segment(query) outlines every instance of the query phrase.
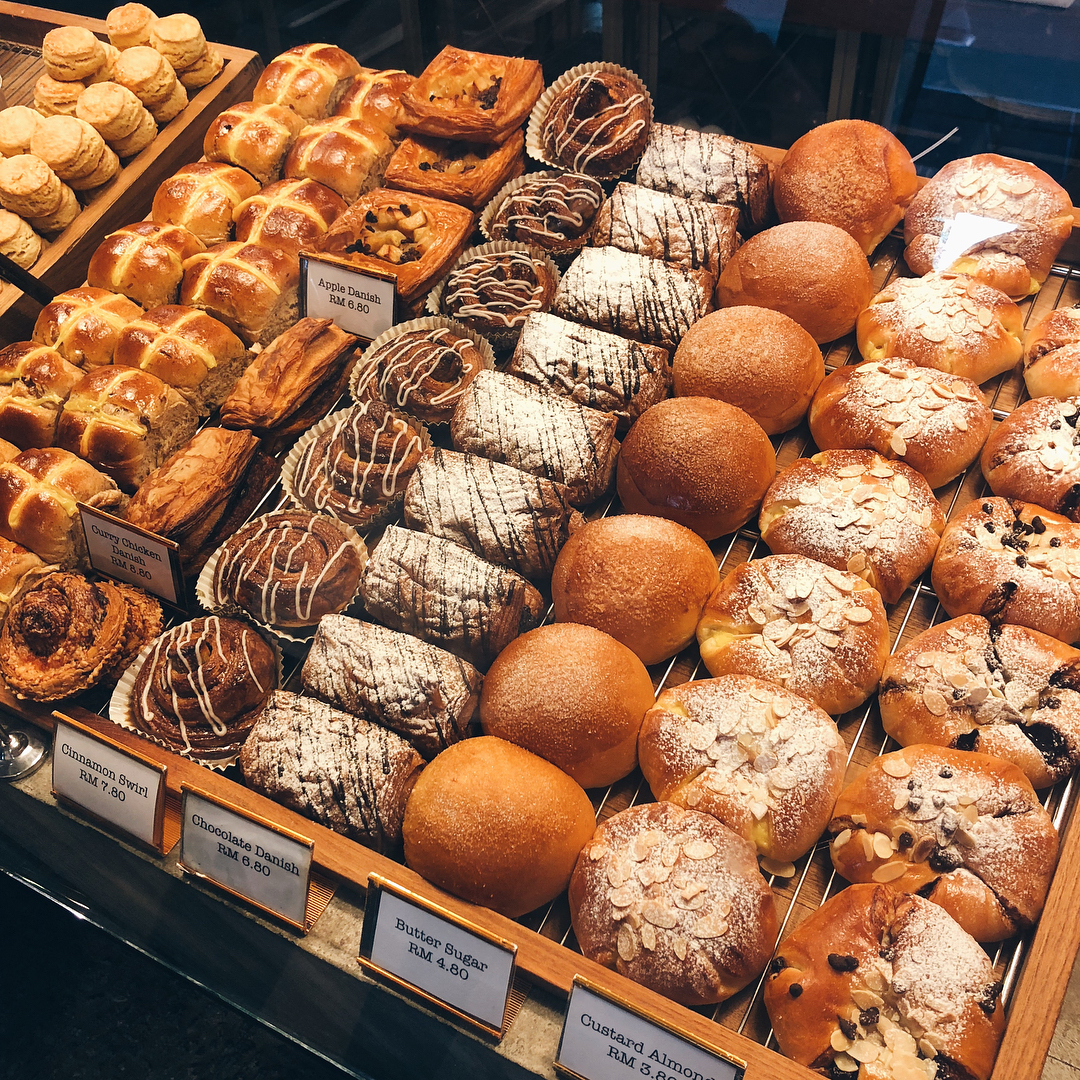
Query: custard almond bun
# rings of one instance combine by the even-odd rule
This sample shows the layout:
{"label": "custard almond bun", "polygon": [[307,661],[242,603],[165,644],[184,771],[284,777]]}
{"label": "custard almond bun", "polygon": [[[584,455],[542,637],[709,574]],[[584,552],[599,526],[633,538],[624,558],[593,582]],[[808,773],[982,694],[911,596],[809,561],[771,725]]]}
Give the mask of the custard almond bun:
{"label": "custard almond bun", "polygon": [[821,350],[810,334],[789,316],[764,307],[736,306],[714,311],[693,324],[681,340],[672,362],[676,397],[701,396],[725,401],[747,412],[769,436],[791,429],[802,419],[825,373]]}
{"label": "custard almond bun", "polygon": [[712,815],[756,846],[759,854],[777,861],[793,861],[813,847],[829,819],[842,786],[847,748],[831,718],[811,702],[764,680],[741,674],[685,683],[662,692],[644,720],[639,737],[639,765],[655,797]]}
{"label": "custard almond bun", "polygon": [[719,582],[716,560],[705,542],[692,531],[668,519],[632,514],[595,519],[571,535],[557,558],[552,578],[552,594],[557,621],[583,623],[604,631],[631,649],[648,666],[675,655],[693,641],[700,615]]}
{"label": "custard almond bun", "polygon": [[743,563],[725,578],[704,611],[697,633],[702,661],[712,675],[743,674],[766,679],[808,699],[832,715],[842,714],[860,705],[874,693],[889,654],[890,640],[886,613],[879,594],[856,574],[837,570],[798,554],[772,556]]}
{"label": "custard almond bun", "polygon": [[634,423],[622,444],[617,464],[617,490],[627,512],[668,518],[691,529],[707,541],[737,530],[754,516],[776,472],[775,453],[769,439],[758,423],[736,405],[706,397],[682,397],[661,401],[644,412]]}
{"label": "custard almond bun", "polygon": [[637,734],[646,711],[653,705],[653,687],[646,668],[630,649],[593,627],[567,623],[557,623],[532,630],[515,639],[500,653],[486,675],[480,705],[480,719],[485,733],[506,739],[558,765],[584,788],[604,787],[627,775],[637,764]]}
{"label": "custard almond bun", "polygon": [[1028,327],[1024,338],[1023,373],[1028,393],[1032,398],[1045,397],[1064,398],[1080,394],[1080,308],[1056,308]]}
{"label": "custard almond bun", "polygon": [[557,897],[568,885],[578,854],[592,836],[596,825],[592,805],[582,788],[556,766],[502,739],[486,736],[458,742],[437,756],[421,773],[406,806],[403,831],[406,864],[429,882],[459,897],[515,918]]}

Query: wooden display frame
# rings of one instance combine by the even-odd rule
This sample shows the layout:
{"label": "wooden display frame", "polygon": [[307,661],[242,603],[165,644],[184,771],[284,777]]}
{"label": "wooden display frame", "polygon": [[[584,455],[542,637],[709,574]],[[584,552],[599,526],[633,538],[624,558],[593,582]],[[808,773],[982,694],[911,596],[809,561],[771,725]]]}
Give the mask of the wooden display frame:
{"label": "wooden display frame", "polygon": [[[68,228],[46,245],[31,272],[56,293],[83,285],[90,256],[106,234],[147,216],[158,185],[183,165],[201,158],[203,137],[212,120],[226,107],[250,97],[263,65],[258,53],[215,43],[226,62],[220,74],[206,86],[191,94],[186,109],[162,128],[152,143],[124,165],[115,179],[103,187]],[[46,33],[59,26],[83,26],[107,42],[106,23],[101,20],[0,0],[0,41],[39,49]],[[40,306],[11,284],[0,282],[0,346],[30,338]],[[5,75],[3,88],[8,105],[32,104],[34,78],[25,73],[13,84]]]}

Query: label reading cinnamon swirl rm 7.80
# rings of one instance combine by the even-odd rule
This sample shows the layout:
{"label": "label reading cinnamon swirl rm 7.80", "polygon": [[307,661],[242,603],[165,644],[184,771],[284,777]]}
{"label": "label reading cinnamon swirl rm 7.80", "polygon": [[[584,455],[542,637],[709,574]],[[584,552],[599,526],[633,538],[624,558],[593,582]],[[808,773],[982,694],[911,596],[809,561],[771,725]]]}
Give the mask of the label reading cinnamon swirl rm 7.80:
{"label": "label reading cinnamon swirl rm 7.80", "polygon": [[360,271],[338,262],[301,253],[300,262],[302,283],[300,291],[301,317],[328,318],[343,330],[369,342],[395,324],[396,275],[380,276]]}
{"label": "label reading cinnamon swirl rm 7.80", "polygon": [[559,1074],[581,1080],[627,1080],[631,1077],[646,1077],[650,1080],[743,1080],[746,1063],[685,1033],[679,1032],[657,1018],[650,1017],[628,1001],[624,1001],[579,976],[575,976],[554,1066]]}

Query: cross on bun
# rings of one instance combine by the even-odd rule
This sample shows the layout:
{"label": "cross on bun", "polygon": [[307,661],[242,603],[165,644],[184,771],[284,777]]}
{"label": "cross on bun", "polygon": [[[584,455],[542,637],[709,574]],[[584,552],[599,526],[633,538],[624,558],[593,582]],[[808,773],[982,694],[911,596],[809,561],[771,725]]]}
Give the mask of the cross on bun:
{"label": "cross on bun", "polygon": [[323,119],[334,113],[353,78],[364,70],[352,56],[334,44],[316,43],[293,47],[278,55],[261,73],[253,94],[256,104],[271,104],[289,107],[310,122]]}
{"label": "cross on bun", "polygon": [[142,309],[125,296],[105,289],[85,287],[62,292],[38,314],[33,333],[33,340],[55,348],[66,360],[79,367],[88,368],[112,363],[116,344],[122,330],[128,323],[142,314]]}
{"label": "cross on bun", "polygon": [[148,309],[176,302],[186,260],[205,249],[205,245],[193,234],[181,226],[142,221],[127,226],[108,235],[91,256],[87,272],[88,285],[122,293]]}
{"label": "cross on bun", "polygon": [[296,256],[303,248],[312,248],[348,205],[338,194],[322,184],[310,179],[286,179],[266,186],[236,207],[234,214],[236,240],[282,250]]}
{"label": "cross on bun", "polygon": [[235,211],[242,203],[259,192],[261,186],[250,174],[228,163],[200,161],[185,165],[172,176],[161,183],[155,195],[151,212],[152,220],[160,224],[173,224],[186,228],[204,244],[211,245],[227,241],[231,236]]}

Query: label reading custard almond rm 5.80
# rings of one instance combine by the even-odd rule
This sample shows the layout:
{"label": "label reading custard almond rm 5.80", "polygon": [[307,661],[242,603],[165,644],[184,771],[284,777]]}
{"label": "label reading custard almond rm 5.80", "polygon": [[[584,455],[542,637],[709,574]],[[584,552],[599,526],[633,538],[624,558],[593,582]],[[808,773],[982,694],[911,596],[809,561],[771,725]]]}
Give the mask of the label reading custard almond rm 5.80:
{"label": "label reading custard almond rm 5.80", "polygon": [[373,873],[369,883],[361,941],[359,961],[364,968],[402,986],[493,1035],[500,1036],[510,1021],[510,1002],[517,946],[466,922],[453,913]]}
{"label": "label reading custard almond rm 5.80", "polygon": [[746,1063],[674,1029],[656,1018],[649,1017],[629,1002],[623,1001],[577,975],[570,995],[555,1064],[557,1073],[580,1080],[628,1080],[632,1077],[645,1077],[651,1080],[743,1080]]}

